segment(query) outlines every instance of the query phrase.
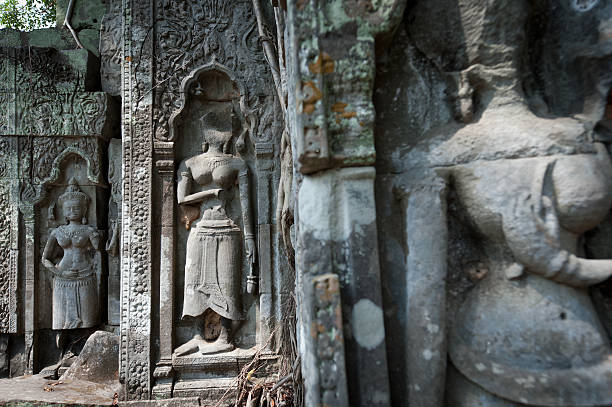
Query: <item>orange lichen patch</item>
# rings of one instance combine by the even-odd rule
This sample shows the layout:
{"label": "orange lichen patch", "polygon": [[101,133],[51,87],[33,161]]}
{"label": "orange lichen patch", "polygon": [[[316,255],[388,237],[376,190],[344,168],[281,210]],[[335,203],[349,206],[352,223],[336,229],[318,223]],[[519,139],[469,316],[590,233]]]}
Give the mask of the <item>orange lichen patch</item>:
{"label": "orange lichen patch", "polygon": [[317,323],[313,321],[312,323],[311,321],[311,336],[315,339],[316,339],[318,334]]}
{"label": "orange lichen patch", "polygon": [[314,112],[315,108],[314,104],[305,104],[303,108],[303,112],[307,114],[311,114]]}
{"label": "orange lichen patch", "polygon": [[331,107],[332,112],[339,113],[343,113],[348,103],[338,102],[334,104]]}
{"label": "orange lichen patch", "polygon": [[335,67],[335,63],[332,59],[331,56],[324,52],[320,53],[315,62],[309,64],[309,69],[312,73],[319,74],[319,73],[328,74],[334,72]]}
{"label": "orange lichen patch", "polygon": [[298,0],[296,3],[297,8],[300,10],[302,10],[303,9],[307,2],[307,0]]}
{"label": "orange lichen patch", "polygon": [[351,112],[345,112],[340,114],[341,117],[347,119],[349,119],[357,116],[357,113],[353,111]]}
{"label": "orange lichen patch", "polygon": [[313,113],[315,109],[315,103],[322,98],[322,92],[318,88],[311,80],[302,84],[303,102],[303,112],[307,114]]}

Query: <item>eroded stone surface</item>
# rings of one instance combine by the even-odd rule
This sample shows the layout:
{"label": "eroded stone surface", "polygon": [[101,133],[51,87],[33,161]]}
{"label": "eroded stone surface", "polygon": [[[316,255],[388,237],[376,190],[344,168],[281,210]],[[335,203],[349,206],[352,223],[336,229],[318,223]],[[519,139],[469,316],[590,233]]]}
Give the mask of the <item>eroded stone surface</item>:
{"label": "eroded stone surface", "polygon": [[88,339],[79,355],[67,371],[61,376],[60,380],[80,380],[101,383],[117,383],[119,375],[118,366],[119,344],[119,339],[118,335],[104,331],[95,331]]}

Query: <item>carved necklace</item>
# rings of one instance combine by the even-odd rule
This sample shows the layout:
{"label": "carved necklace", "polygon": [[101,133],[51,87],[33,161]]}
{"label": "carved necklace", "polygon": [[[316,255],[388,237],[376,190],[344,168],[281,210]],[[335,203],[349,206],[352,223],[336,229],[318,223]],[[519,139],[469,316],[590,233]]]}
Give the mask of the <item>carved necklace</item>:
{"label": "carved necklace", "polygon": [[83,228],[76,228],[76,230],[66,230],[65,226],[59,229],[61,233],[64,237],[72,239],[72,238],[79,237],[83,235]]}
{"label": "carved necklace", "polygon": [[231,161],[232,157],[222,156],[214,156],[209,159],[208,166],[211,171],[219,167],[224,165],[228,165]]}

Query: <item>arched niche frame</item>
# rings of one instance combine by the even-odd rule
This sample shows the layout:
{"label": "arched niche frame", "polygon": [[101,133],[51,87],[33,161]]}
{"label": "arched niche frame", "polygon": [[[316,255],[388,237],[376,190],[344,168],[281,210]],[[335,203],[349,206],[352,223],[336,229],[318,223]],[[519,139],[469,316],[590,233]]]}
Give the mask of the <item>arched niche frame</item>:
{"label": "arched niche frame", "polygon": [[246,108],[248,93],[247,88],[243,80],[231,69],[214,60],[193,70],[182,80],[179,91],[180,98],[179,109],[172,113],[169,120],[169,137],[167,141],[155,141],[154,145],[155,161],[156,170],[161,180],[161,200],[158,204],[161,210],[161,222],[159,260],[159,297],[163,299],[159,304],[159,313],[160,317],[159,326],[159,356],[154,373],[156,385],[153,390],[163,391],[164,386],[171,386],[173,382],[174,372],[172,353],[174,349],[175,286],[176,253],[177,237],[175,232],[178,224],[176,208],[175,161],[179,142],[182,136],[180,128],[188,112],[192,89],[199,82],[204,89],[207,83],[201,81],[202,76],[208,73],[215,73],[224,75],[236,87],[239,94],[237,100],[232,100],[232,109],[241,122],[242,132],[239,136],[237,142],[237,150],[240,150],[238,143],[242,140],[246,140],[246,133],[255,131],[249,123],[254,123],[251,111]]}
{"label": "arched niche frame", "polygon": [[36,283],[36,278],[38,271],[38,261],[36,239],[37,232],[40,226],[40,222],[36,220],[35,212],[50,199],[49,188],[60,180],[63,164],[70,157],[77,157],[86,163],[87,171],[86,177],[93,185],[104,188],[107,186],[100,173],[93,171],[92,158],[86,151],[73,147],[67,147],[56,156],[49,168],[49,175],[39,184],[35,184],[30,180],[23,180],[16,186],[19,199],[19,209],[23,217],[25,240],[25,251],[23,273],[25,277],[25,293],[33,293],[25,298],[24,320],[25,348],[29,350],[25,364],[26,374],[33,374],[37,365],[38,353],[36,344],[37,328],[36,320],[37,316]]}
{"label": "arched niche frame", "polygon": [[249,124],[254,123],[251,112],[247,107],[247,102],[248,91],[243,81],[239,79],[233,70],[213,60],[213,61],[195,69],[181,82],[180,91],[181,98],[179,110],[171,114],[169,121],[169,141],[176,142],[179,137],[178,127],[182,124],[187,108],[193,85],[197,83],[202,75],[208,73],[221,73],[227,76],[230,81],[237,86],[239,94],[239,107],[234,106],[234,110],[237,114],[242,126],[243,131],[239,137],[238,142],[242,141],[246,142],[246,133],[256,130]]}
{"label": "arched niche frame", "polygon": [[57,183],[61,175],[61,166],[65,160],[72,156],[76,156],[80,158],[86,163],[87,171],[87,179],[94,185],[106,188],[106,184],[102,178],[101,174],[93,172],[92,158],[82,150],[74,147],[68,147],[55,157],[51,166],[49,174],[38,186],[26,181],[22,182],[20,186],[19,196],[22,204],[36,206],[42,203],[47,197],[47,188],[51,185]]}

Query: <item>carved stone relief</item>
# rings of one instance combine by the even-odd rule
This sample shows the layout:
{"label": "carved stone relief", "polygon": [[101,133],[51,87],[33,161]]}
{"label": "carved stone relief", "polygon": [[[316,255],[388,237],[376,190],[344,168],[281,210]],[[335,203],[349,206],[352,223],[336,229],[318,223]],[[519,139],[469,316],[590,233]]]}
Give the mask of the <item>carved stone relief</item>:
{"label": "carved stone relief", "polygon": [[[230,351],[234,348],[231,325],[244,319],[242,306],[243,252],[249,271],[247,290],[249,294],[254,294],[256,281],[253,271],[256,263],[255,231],[253,224],[249,169],[244,159],[232,152],[237,150],[235,137],[232,133],[232,98],[236,97],[231,81],[221,72],[209,71],[194,83],[194,103],[201,104],[200,132],[202,139],[202,154],[185,159],[179,167],[177,188],[178,202],[181,206],[192,205],[199,209],[199,214],[192,219],[186,246],[183,307],[183,316],[201,317],[208,308],[221,317],[220,333],[213,344],[206,343],[204,332],[200,332],[190,341],[177,349],[176,354],[181,355],[197,350],[202,354]],[[236,206],[242,222],[235,218]]]}
{"label": "carved stone relief", "polygon": [[18,333],[18,271],[17,267],[18,255],[17,241],[18,229],[17,207],[14,205],[14,201],[10,183],[0,182],[0,287],[0,291],[3,295],[0,301],[0,333]]}
{"label": "carved stone relief", "polygon": [[[42,263],[52,275],[53,283],[53,318],[52,325],[53,329],[59,330],[95,327],[99,322],[98,281],[93,263],[93,257],[90,253],[91,249],[100,251],[101,237],[98,230],[87,224],[87,211],[90,198],[80,190],[76,180],[72,178],[65,192],[59,196],[58,201],[67,224],[51,230],[43,252]],[[58,260],[55,254],[60,247],[63,252],[62,258]]]}
{"label": "carved stone relief", "polygon": [[120,321],[120,269],[121,209],[122,204],[121,189],[122,174],[121,161],[121,140],[117,139],[111,139],[108,151],[108,180],[110,187],[110,195],[108,207],[108,238],[106,244],[106,250],[109,256],[108,261],[108,320],[108,325],[119,325]]}
{"label": "carved stone relief", "polygon": [[252,137],[268,142],[272,135],[270,123],[277,118],[274,114],[275,103],[271,89],[265,85],[264,78],[269,78],[270,74],[258,41],[256,23],[250,1],[236,1],[232,4],[226,1],[216,0],[178,2],[171,0],[158,0],[158,9],[157,30],[158,35],[156,46],[160,54],[156,79],[155,135],[156,139],[165,140],[172,138],[168,125],[172,113],[176,114],[181,107],[182,96],[179,92],[181,80],[195,68],[214,62],[221,64],[237,74],[241,81],[249,84],[248,91],[238,113],[243,123],[247,121]]}
{"label": "carved stone relief", "polygon": [[[595,260],[587,249],[588,232],[609,218],[612,201],[610,178],[612,167],[605,127],[605,106],[609,101],[609,60],[596,28],[609,23],[611,8],[580,14],[571,9],[576,2],[538,7],[531,3],[478,2],[467,0],[459,3],[459,11],[448,7],[450,2],[417,2],[405,17],[411,22],[398,29],[394,42],[377,76],[377,150],[379,154],[377,197],[379,221],[391,232],[380,239],[387,290],[389,342],[404,358],[390,358],[390,369],[407,373],[399,379],[391,378],[394,404],[466,406],[607,405],[612,402],[610,336],[593,301],[593,290],[585,289],[608,279],[612,273],[610,253]],[[567,47],[558,41],[567,28],[586,35],[578,43],[572,34]],[[597,50],[598,57],[579,65],[572,57]],[[484,21],[471,18],[473,11],[495,26],[494,30],[480,30]],[[553,65],[560,70],[551,83],[544,79]],[[397,103],[383,100],[391,92],[397,92]],[[581,100],[583,95],[569,90],[576,85],[588,98],[588,103]],[[550,51],[565,53],[563,58],[547,58]],[[464,35],[447,41],[458,26]],[[572,74],[571,83],[556,79]],[[535,59],[527,63],[522,58],[531,53]],[[574,63],[582,68],[569,71],[568,65]],[[559,22],[564,20],[563,33],[557,31]],[[393,226],[401,222],[402,232],[396,232]],[[575,115],[564,109],[573,105]],[[541,27],[541,18],[551,25]],[[544,58],[537,52],[543,46]]]}
{"label": "carved stone relief", "polygon": [[107,93],[114,96],[119,96],[121,92],[121,16],[121,6],[120,1],[116,0],[110,2],[110,9],[104,16],[101,23],[100,36],[100,45],[99,45],[101,65],[100,67],[101,83],[102,90]]}
{"label": "carved stone relief", "polygon": [[[235,265],[228,267],[233,273],[234,288],[224,296],[234,302],[247,319],[238,330],[233,329],[235,346],[246,346],[269,336],[268,330],[258,330],[259,320],[271,320],[274,311],[271,296],[274,267],[272,234],[264,234],[266,253],[265,273],[254,274],[248,285],[247,247],[257,261],[254,244],[258,228],[271,228],[273,209],[270,205],[259,207],[260,196],[266,203],[273,195],[275,168],[270,159],[275,153],[274,145],[283,127],[279,105],[275,104],[273,86],[268,86],[270,74],[261,50],[251,1],[239,0],[231,2],[212,0],[202,2],[158,0],[154,9],[144,4],[123,2],[123,79],[124,116],[131,119],[124,122],[123,191],[124,200],[122,216],[130,230],[123,230],[123,272],[121,374],[131,398],[146,398],[151,390],[156,397],[166,398],[173,394],[196,394],[198,382],[188,383],[196,377],[205,378],[207,369],[201,352],[192,361],[199,369],[182,370],[188,380],[179,386],[174,368],[181,370],[183,356],[172,356],[177,347],[193,340],[198,323],[180,319],[184,304],[184,271],[186,259],[203,253],[197,245],[191,245],[200,214],[197,207],[181,205],[175,215],[176,162],[188,159],[200,148],[206,126],[200,121],[215,103],[226,107],[224,130],[231,133],[231,147],[222,153],[234,157],[230,162],[238,162],[240,155],[250,170],[251,192],[239,193],[242,187],[231,188],[235,196],[228,200],[227,214],[238,228],[227,236],[230,243],[226,248],[235,254]],[[135,353],[134,348],[148,349],[150,327],[146,316],[156,304],[150,302],[147,288],[152,256],[160,261],[160,361],[150,361],[148,351]],[[229,98],[201,103],[217,85],[213,76],[198,82],[199,73],[215,70],[229,78],[235,88]],[[238,306],[248,286],[262,283],[266,279],[267,311],[261,315],[255,296]],[[145,175],[152,164],[154,177],[159,177],[161,201],[151,201],[148,194],[154,184]],[[246,242],[241,209],[248,203],[252,208],[250,235]],[[159,248],[144,240],[152,228],[161,228]],[[156,363],[154,388],[148,380],[150,362]],[[190,232],[178,223],[180,217],[187,217]],[[210,332],[222,331],[221,326],[213,323],[208,325]],[[150,207],[162,220],[148,217]],[[201,268],[196,265],[194,270],[214,270],[216,266]],[[133,87],[124,86],[127,82],[134,83]],[[214,287],[203,289],[209,294]],[[263,152],[259,162],[258,148]],[[160,253],[151,253],[154,246]],[[147,148],[153,141],[153,151]],[[216,317],[205,319],[211,323]],[[170,190],[173,198],[168,201]]]}

